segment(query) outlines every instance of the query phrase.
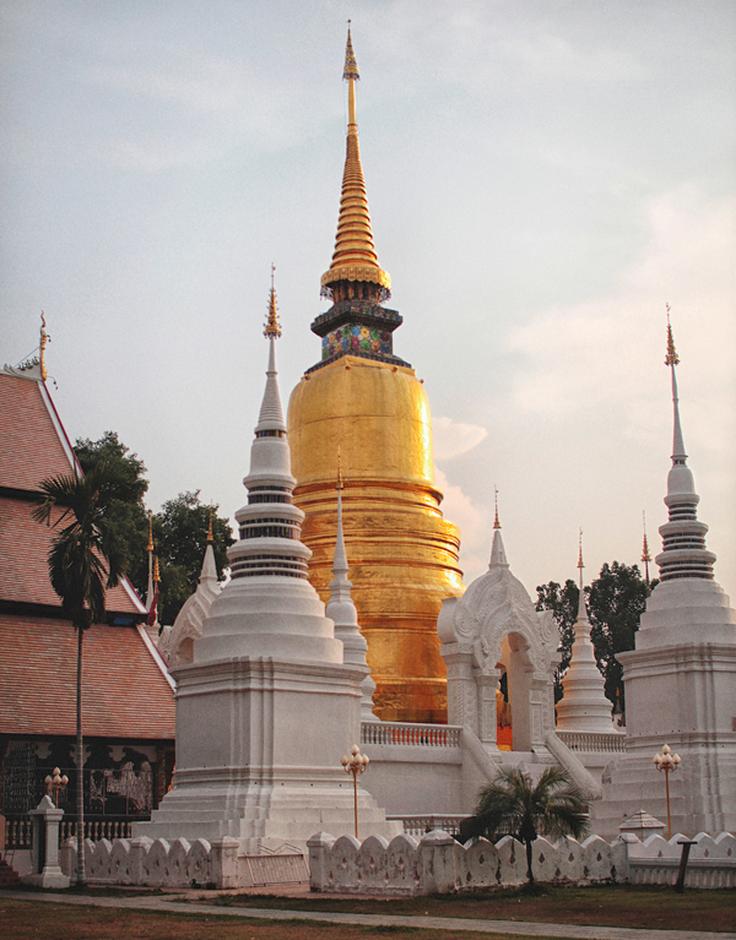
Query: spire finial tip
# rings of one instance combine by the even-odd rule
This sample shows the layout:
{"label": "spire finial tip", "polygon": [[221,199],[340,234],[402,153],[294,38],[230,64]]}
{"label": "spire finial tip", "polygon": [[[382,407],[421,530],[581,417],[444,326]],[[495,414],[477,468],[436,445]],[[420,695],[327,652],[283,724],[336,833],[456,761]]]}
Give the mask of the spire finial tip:
{"label": "spire finial tip", "polygon": [[494,483],[494,521],[493,526],[494,530],[500,529],[501,527],[499,516],[498,499],[499,491],[496,485]]}
{"label": "spire finial tip", "polygon": [[273,261],[271,264],[271,285],[269,295],[269,299],[267,319],[264,328],[264,337],[276,339],[282,335],[282,331],[279,319],[275,286],[275,273],[276,267]]}

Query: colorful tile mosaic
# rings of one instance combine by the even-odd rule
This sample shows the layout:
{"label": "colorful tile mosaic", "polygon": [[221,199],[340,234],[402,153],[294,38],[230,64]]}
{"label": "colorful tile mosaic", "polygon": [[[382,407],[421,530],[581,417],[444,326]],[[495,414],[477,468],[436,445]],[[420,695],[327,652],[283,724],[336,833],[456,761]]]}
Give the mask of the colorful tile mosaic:
{"label": "colorful tile mosaic", "polygon": [[356,324],[347,324],[336,329],[322,338],[322,356],[323,360],[345,353],[368,353],[374,355],[392,355],[391,333],[374,328]]}

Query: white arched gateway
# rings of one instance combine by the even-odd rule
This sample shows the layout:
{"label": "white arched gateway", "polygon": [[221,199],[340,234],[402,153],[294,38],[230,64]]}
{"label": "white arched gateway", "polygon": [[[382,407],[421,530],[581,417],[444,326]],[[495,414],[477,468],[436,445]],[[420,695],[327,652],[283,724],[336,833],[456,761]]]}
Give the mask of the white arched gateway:
{"label": "white arched gateway", "polygon": [[559,635],[551,611],[537,612],[523,584],[511,573],[505,553],[499,523],[496,516],[489,570],[470,584],[463,597],[444,600],[438,621],[438,629],[448,673],[448,722],[471,728],[485,745],[505,750],[528,751],[544,746],[545,735],[554,729],[554,671],[559,661]]}

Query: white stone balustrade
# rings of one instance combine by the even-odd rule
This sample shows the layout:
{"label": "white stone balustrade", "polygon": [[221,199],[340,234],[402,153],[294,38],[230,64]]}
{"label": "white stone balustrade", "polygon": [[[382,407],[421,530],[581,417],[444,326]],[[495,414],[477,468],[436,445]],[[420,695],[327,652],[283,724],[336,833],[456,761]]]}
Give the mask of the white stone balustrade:
{"label": "white stone balustrade", "polygon": [[[361,843],[349,835],[335,838],[327,833],[318,833],[309,840],[310,884],[313,891],[398,896],[424,895],[519,884],[526,882],[525,846],[508,836],[494,844],[484,839],[462,845],[445,832],[436,830],[418,840],[404,833],[390,841],[373,836]],[[668,841],[656,834],[642,842],[633,834],[625,834],[609,843],[595,834],[580,842],[568,837],[553,843],[540,836],[533,844],[533,867],[537,881],[586,885],[604,882],[625,882],[672,885],[676,877],[682,848],[676,835]],[[711,888],[736,886],[736,839],[727,832],[714,837],[701,832],[695,837],[687,872],[686,884],[691,887]]]}
{"label": "white stone balustrade", "polygon": [[370,745],[386,745],[437,748],[459,748],[461,739],[462,726],[448,725],[390,722],[362,721],[361,726],[361,744]]}
{"label": "white stone balustrade", "polygon": [[[134,839],[101,840],[97,842],[85,840],[86,875],[90,882],[103,884],[142,885],[157,887],[173,887],[213,885],[217,887],[235,887],[238,883],[238,840],[227,837],[212,843],[200,838],[191,842],[183,838],[171,841],[141,837]],[[62,871],[73,878],[76,871],[77,846],[75,840],[70,839],[62,846],[61,861]]]}
{"label": "white stone balustrade", "polygon": [[395,815],[387,816],[387,819],[402,822],[404,834],[419,838],[431,831],[439,829],[448,832],[453,833],[457,831],[462,820],[469,815],[465,814],[425,814]]}
{"label": "white stone balustrade", "polygon": [[621,753],[625,751],[625,735],[614,732],[609,733],[577,731],[570,731],[557,728],[555,734],[571,751],[580,752],[604,752]]}

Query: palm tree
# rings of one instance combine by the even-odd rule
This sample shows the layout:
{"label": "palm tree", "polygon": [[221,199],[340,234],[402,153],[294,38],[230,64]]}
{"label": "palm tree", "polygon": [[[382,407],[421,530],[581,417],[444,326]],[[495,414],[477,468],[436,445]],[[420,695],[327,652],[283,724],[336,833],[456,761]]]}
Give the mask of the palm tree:
{"label": "palm tree", "polygon": [[558,767],[550,767],[545,770],[535,787],[530,776],[519,769],[503,767],[494,781],[480,791],[475,816],[463,821],[461,836],[464,840],[482,835],[494,842],[506,835],[510,835],[526,846],[527,876],[529,884],[534,884],[532,865],[532,845],[540,833],[555,839],[569,835],[578,838],[589,828],[588,804],[583,794],[572,782],[566,771]]}
{"label": "palm tree", "polygon": [[84,885],[86,880],[84,850],[84,812],[82,704],[83,646],[84,633],[94,622],[105,622],[105,588],[115,586],[123,572],[125,558],[109,516],[109,503],[125,488],[125,481],[108,465],[101,463],[84,476],[80,473],[61,475],[46,479],[40,485],[38,495],[41,502],[33,511],[34,520],[51,525],[55,509],[61,512],[52,525],[60,527],[52,540],[48,557],[49,576],[52,587],[62,600],[62,607],[77,631],[76,720],[77,786],[77,884]]}

